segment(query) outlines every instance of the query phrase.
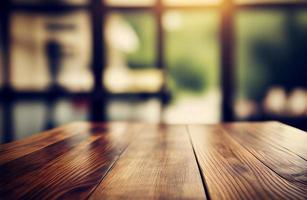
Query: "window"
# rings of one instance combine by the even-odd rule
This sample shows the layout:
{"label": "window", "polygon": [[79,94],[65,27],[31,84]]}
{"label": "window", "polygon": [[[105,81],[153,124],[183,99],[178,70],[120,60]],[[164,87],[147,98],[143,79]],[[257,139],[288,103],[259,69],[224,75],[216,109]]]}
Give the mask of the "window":
{"label": "window", "polygon": [[91,37],[89,19],[88,13],[81,11],[64,14],[43,14],[37,13],[15,12],[12,14],[11,35],[11,65],[12,75],[11,80],[13,87],[17,90],[27,90],[34,91],[47,89],[53,84],[51,78],[54,77],[56,84],[60,85],[65,89],[69,91],[88,91],[92,88],[93,81],[90,70],[91,60]]}
{"label": "window", "polygon": [[237,44],[238,66],[238,98],[236,107],[239,117],[255,117],[263,115],[276,116],[283,116],[302,117],[307,115],[307,89],[306,75],[307,71],[306,66],[307,60],[305,54],[307,50],[307,43],[305,38],[307,33],[307,12],[303,10],[288,11],[282,10],[271,10],[267,11],[260,10],[256,11],[241,11],[237,17]]}
{"label": "window", "polygon": [[[74,121],[81,121],[88,120],[88,101],[84,100],[75,100],[59,99],[55,101],[49,101],[45,102],[38,99],[39,100],[22,100],[15,102],[13,109],[13,115],[15,134],[16,139],[21,139],[31,135],[35,133],[41,132],[43,130],[52,128],[61,125]],[[29,119],[29,113],[31,113],[31,117]]]}
{"label": "window", "polygon": [[163,84],[162,72],[156,67],[156,25],[153,13],[140,11],[142,12],[124,13],[126,12],[111,12],[106,16],[105,37],[107,52],[107,63],[104,75],[104,83],[109,91],[115,93],[125,93],[130,92],[134,93],[139,92],[158,92]]}
{"label": "window", "polygon": [[212,11],[203,12],[199,11],[186,11],[174,10],[166,12],[163,18],[163,25],[165,33],[165,50],[167,71],[168,73],[167,85],[172,97],[170,105],[166,107],[165,116],[166,122],[173,123],[201,123],[203,122],[212,123],[220,121],[220,95],[219,72],[220,48],[218,34],[219,36],[219,26],[220,18],[218,12]]}
{"label": "window", "polygon": [[144,99],[137,96],[128,96],[130,97],[122,98],[118,98],[114,97],[108,102],[107,109],[108,120],[112,120],[121,121],[125,120],[134,121],[140,121],[145,122],[156,123],[160,122],[161,108],[161,103],[160,99],[156,97],[148,98]]}
{"label": "window", "polygon": [[[3,69],[10,69],[11,94],[23,94],[27,92],[48,98],[53,88],[60,90],[57,98],[62,98],[61,94],[68,95],[90,95],[94,91],[102,95],[103,101],[99,101],[106,119],[117,120],[140,120],[156,122],[161,120],[168,123],[194,122],[205,123],[218,122],[231,112],[229,120],[238,119],[250,119],[261,120],[282,118],[300,120],[306,118],[306,55],[307,14],[306,0],[92,0],[44,0],[11,0],[9,12],[10,16],[10,29],[0,31],[9,34],[11,39],[9,47],[0,46],[3,50],[3,55],[10,54],[10,64],[3,64]],[[230,86],[235,82],[234,91]],[[1,73],[2,79],[8,75]],[[230,85],[225,90],[224,85]]]}

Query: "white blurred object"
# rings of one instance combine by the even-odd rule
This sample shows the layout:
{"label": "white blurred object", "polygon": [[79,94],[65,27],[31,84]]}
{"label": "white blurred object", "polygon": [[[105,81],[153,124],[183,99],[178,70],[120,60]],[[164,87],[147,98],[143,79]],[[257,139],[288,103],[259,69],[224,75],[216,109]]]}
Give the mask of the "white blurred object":
{"label": "white blurred object", "polygon": [[221,118],[220,113],[221,95],[219,90],[211,90],[201,96],[193,96],[187,95],[182,97],[172,104],[166,107],[163,114],[163,122],[168,124],[185,123],[205,123],[207,124],[220,122]]}
{"label": "white blurred object", "polygon": [[139,40],[137,35],[133,29],[120,15],[116,14],[112,14],[108,16],[108,18],[106,26],[106,40],[109,46],[123,52],[127,53],[131,53],[136,51],[139,47]]}
{"label": "white blurred object", "polygon": [[302,116],[305,114],[307,114],[307,91],[303,89],[299,88],[297,88],[290,93],[289,98],[287,104],[288,113],[294,116]]}
{"label": "white blurred object", "polygon": [[175,11],[171,11],[164,14],[162,24],[163,22],[163,28],[168,31],[175,31],[181,29],[183,25],[182,23],[182,19],[181,14]]}
{"label": "white blurred object", "polygon": [[160,119],[161,105],[161,101],[160,103],[159,99],[139,100],[135,99],[127,100],[117,99],[119,100],[112,100],[108,105],[108,111],[107,109],[108,115],[110,120],[113,120],[138,121],[156,123],[158,123]]}
{"label": "white blurred object", "polygon": [[284,89],[280,87],[272,87],[267,93],[267,94],[264,100],[264,110],[270,113],[277,114],[283,114],[285,111],[287,100],[287,98],[286,93]]}
{"label": "white blurred object", "polygon": [[257,114],[257,106],[256,102],[255,102],[251,100],[243,99],[239,99],[241,100],[236,101],[235,106],[235,110],[236,116],[242,119],[252,116]]}
{"label": "white blurred object", "polygon": [[107,67],[104,74],[104,83],[107,89],[113,93],[136,92],[155,92],[159,90],[162,86],[163,82],[163,75],[161,71],[156,69],[146,69],[138,70],[130,69],[127,62],[126,53],[132,53],[138,50],[140,46],[140,41],[135,31],[131,25],[127,22],[124,19],[121,15],[115,13],[108,16],[105,35],[106,35],[106,42],[108,46],[108,58]]}
{"label": "white blurred object", "polygon": [[222,0],[164,0],[166,4],[173,5],[184,6],[191,5],[195,4],[193,5],[212,5],[217,4],[222,2]]}
{"label": "white blurred object", "polygon": [[163,80],[162,72],[158,70],[153,69],[143,70],[128,70],[130,69],[123,70],[119,70],[114,67],[115,68],[110,68],[106,69],[105,74],[104,82],[107,88],[111,91],[115,93],[134,92],[155,92],[159,90],[162,86]]}
{"label": "white blurred object", "polygon": [[155,0],[105,0],[106,4],[116,6],[141,6],[152,5],[157,1]]}

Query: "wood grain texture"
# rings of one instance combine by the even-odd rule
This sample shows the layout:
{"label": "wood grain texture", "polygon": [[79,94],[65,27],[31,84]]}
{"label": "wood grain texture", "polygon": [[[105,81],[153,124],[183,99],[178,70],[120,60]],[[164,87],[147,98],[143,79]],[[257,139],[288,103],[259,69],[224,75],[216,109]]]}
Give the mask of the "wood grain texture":
{"label": "wood grain texture", "polygon": [[126,150],[101,184],[97,188],[90,199],[179,199],[205,199],[205,194],[198,168],[185,126],[160,126],[151,126],[142,132],[138,137]]}
{"label": "wood grain texture", "polygon": [[2,164],[18,158],[48,146],[62,140],[70,137],[81,132],[89,130],[93,125],[87,123],[81,122],[76,122],[78,123],[73,123],[53,129],[42,133],[36,134],[23,140],[16,141],[11,143],[0,145],[0,164]]}
{"label": "wood grain texture", "polygon": [[[306,133],[301,133],[294,129],[287,129],[282,132],[278,131],[279,134],[275,134],[276,137],[271,137],[274,136],[267,132],[262,130],[267,126],[271,126],[275,127],[276,123],[271,124],[265,123],[248,123],[250,124],[242,123],[235,123],[229,124],[223,126],[226,131],[236,140],[244,147],[264,164],[275,172],[282,177],[290,182],[294,183],[303,189],[307,190],[307,162],[304,158],[299,156],[294,152],[285,147],[284,144],[294,143],[296,133],[303,134],[307,138]],[[304,139],[296,143],[299,145]],[[284,138],[289,135],[289,138]],[[292,138],[291,135],[295,135]],[[307,140],[305,144],[307,146]]]}
{"label": "wood grain texture", "polygon": [[212,200],[235,199],[307,199],[307,133],[277,122],[255,123],[234,123],[215,125],[160,125],[123,122],[101,123],[93,123],[81,122],[67,125],[39,134],[23,140],[0,146],[0,199],[90,199],[208,199]]}
{"label": "wood grain texture", "polygon": [[212,126],[190,125],[189,130],[197,157],[207,186],[209,196],[212,200],[229,199],[307,199],[307,190],[283,178],[266,166],[253,155],[230,136],[226,129],[223,129],[220,125]]}
{"label": "wood grain texture", "polygon": [[268,139],[272,139],[278,145],[282,146],[292,152],[296,154],[306,160],[307,160],[307,137],[306,132],[287,125],[283,124],[279,122],[267,122],[265,123],[253,123],[249,124],[245,123],[242,123],[242,126],[250,126],[250,128],[257,132],[261,132],[266,135],[264,136]]}
{"label": "wood grain texture", "polygon": [[[25,156],[4,164],[0,166],[3,171],[1,175],[5,178],[0,181],[0,197],[4,199],[85,199],[102,179],[121,153],[133,139],[142,126],[138,124],[115,123],[111,123],[106,125],[101,125],[101,127],[88,130],[82,135],[76,135],[71,138],[54,143],[39,150]],[[14,178],[10,178],[11,174]]]}

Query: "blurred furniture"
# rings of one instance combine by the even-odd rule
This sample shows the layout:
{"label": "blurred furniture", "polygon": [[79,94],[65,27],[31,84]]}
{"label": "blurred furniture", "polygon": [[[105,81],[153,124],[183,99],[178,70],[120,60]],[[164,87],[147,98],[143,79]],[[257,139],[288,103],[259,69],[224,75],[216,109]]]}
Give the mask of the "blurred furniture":
{"label": "blurred furniture", "polygon": [[307,171],[307,133],[278,122],[248,123],[234,123],[211,125],[164,125],[121,122],[105,123],[96,123],[78,122],[63,126],[35,135],[23,140],[10,143],[0,146],[0,171],[1,175],[0,184],[0,199],[154,199],[210,199],[215,200],[230,199],[307,199],[307,185],[306,181]]}

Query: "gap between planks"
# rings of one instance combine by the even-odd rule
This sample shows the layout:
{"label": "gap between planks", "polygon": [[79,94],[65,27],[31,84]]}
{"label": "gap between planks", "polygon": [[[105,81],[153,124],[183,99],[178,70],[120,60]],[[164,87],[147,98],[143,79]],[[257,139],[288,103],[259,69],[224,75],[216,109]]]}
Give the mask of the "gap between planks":
{"label": "gap between planks", "polygon": [[199,173],[199,175],[200,175],[203,186],[203,187],[206,197],[207,200],[211,200],[209,192],[207,182],[206,184],[206,180],[202,172],[202,170],[198,159],[196,154],[192,140],[189,129],[189,125],[185,125],[186,130],[189,138],[189,141],[191,145],[193,150],[194,158],[195,158]]}
{"label": "gap between planks", "polygon": [[[108,169],[107,171],[101,179],[94,188],[90,191],[85,199],[88,200],[98,187],[103,181],[104,179],[114,167],[116,163],[121,157],[122,155],[127,149],[131,144],[133,142],[132,138],[129,143],[121,152],[116,158]],[[137,138],[141,132],[142,132],[144,128],[145,129],[147,125],[143,125],[143,127],[141,127],[137,132],[135,136],[134,134],[134,138]]]}

